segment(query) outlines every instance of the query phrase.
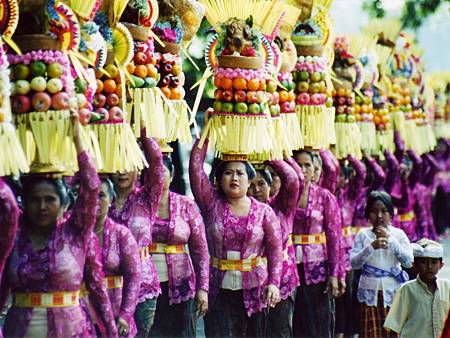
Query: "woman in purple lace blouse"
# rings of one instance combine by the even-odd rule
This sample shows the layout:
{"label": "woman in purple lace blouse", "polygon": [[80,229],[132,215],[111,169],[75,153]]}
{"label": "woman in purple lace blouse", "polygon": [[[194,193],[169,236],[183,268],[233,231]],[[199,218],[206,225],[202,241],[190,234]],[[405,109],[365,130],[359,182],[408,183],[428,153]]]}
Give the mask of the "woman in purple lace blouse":
{"label": "woman in purple lace blouse", "polygon": [[302,192],[294,218],[293,236],[296,249],[296,259],[300,281],[300,285],[297,290],[294,314],[294,336],[298,337],[305,336],[316,336],[327,337],[331,336],[332,308],[330,296],[337,297],[339,293],[338,279],[342,260],[340,246],[342,239],[341,223],[339,217],[340,213],[336,211],[337,202],[332,193],[312,182],[314,172],[313,155],[307,151],[300,151],[295,154],[294,158],[303,171],[305,178],[304,188]]}
{"label": "woman in purple lace blouse", "polygon": [[[292,319],[294,307],[294,292],[299,284],[299,280],[295,258],[295,250],[292,244],[292,237],[293,218],[298,202],[298,198],[300,190],[300,181],[298,176],[294,169],[288,164],[282,161],[273,161],[268,163],[273,171],[277,174],[281,181],[281,186],[277,195],[270,202],[272,207],[280,222],[282,235],[283,263],[282,275],[280,283],[280,293],[281,301],[273,308],[269,309],[267,324],[267,337],[292,337]],[[272,177],[268,169],[264,167],[256,169],[256,177],[252,180],[248,194],[260,202],[269,204],[271,187],[272,183]]]}
{"label": "woman in purple lace blouse", "polygon": [[217,167],[215,175],[218,186],[218,192],[209,180],[203,168],[207,147],[207,141],[200,150],[197,140],[191,154],[189,171],[192,191],[203,215],[205,221],[208,244],[211,256],[209,302],[209,310],[205,318],[206,337],[243,336],[263,336],[263,309],[268,305],[273,307],[279,300],[279,288],[282,269],[281,234],[279,222],[271,207],[246,196],[251,180],[255,175],[253,167],[247,162],[237,161],[223,162]]}
{"label": "woman in purple lace blouse", "polygon": [[[62,217],[64,208],[68,201],[67,191],[61,179],[36,176],[32,175],[23,182],[24,215],[21,219],[21,228],[18,234],[3,277],[0,305],[4,303],[9,288],[13,294],[13,304],[6,317],[4,328],[4,336],[22,337],[26,336],[53,337],[81,337],[87,334],[86,320],[80,307],[78,297],[83,277],[83,271],[87,254],[87,244],[94,228],[99,184],[95,167],[80,138],[80,123],[75,113],[73,126],[75,147],[77,151],[81,190],[72,211]],[[118,336],[114,325],[110,325],[107,336]],[[110,304],[107,302],[102,305],[102,312],[111,311]],[[100,279],[95,283],[103,283]],[[101,275],[95,277],[101,279]]]}
{"label": "woman in purple lace blouse", "polygon": [[197,309],[199,314],[204,315],[208,308],[209,272],[209,256],[204,223],[197,206],[191,198],[168,191],[175,171],[170,157],[165,156],[163,160],[164,166],[164,188],[152,234],[153,240],[152,256],[157,270],[162,292],[158,297],[154,324],[150,333],[150,337],[195,337],[196,327]]}
{"label": "woman in purple lace blouse", "polygon": [[156,307],[156,300],[160,290],[160,286],[154,263],[149,252],[152,241],[152,231],[162,193],[164,175],[162,157],[157,141],[147,137],[144,129],[141,134],[141,138],[145,154],[149,167],[143,171],[144,182],[142,186],[137,187],[137,172],[134,171],[112,175],[116,196],[109,210],[109,217],[114,221],[124,225],[130,230],[136,241],[140,250],[141,266],[141,285],[135,315],[138,337],[147,337],[153,324]]}

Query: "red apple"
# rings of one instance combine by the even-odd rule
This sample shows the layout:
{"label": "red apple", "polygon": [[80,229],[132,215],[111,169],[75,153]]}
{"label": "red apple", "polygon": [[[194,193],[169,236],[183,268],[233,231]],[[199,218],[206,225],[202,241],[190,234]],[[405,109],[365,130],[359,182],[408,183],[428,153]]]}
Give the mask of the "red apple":
{"label": "red apple", "polygon": [[88,125],[90,121],[91,116],[92,114],[90,110],[86,108],[83,108],[79,110],[79,115],[80,123],[84,126]]}
{"label": "red apple", "polygon": [[258,95],[256,91],[248,91],[247,94],[247,102],[251,104],[251,103],[255,103],[258,102]]}
{"label": "red apple", "polygon": [[118,107],[116,106],[109,109],[109,117],[110,121],[115,122],[123,122],[124,118],[122,110]]}
{"label": "red apple", "polygon": [[110,107],[116,106],[118,105],[120,100],[118,95],[114,93],[111,93],[110,95],[109,93],[106,99],[106,104]]}
{"label": "red apple", "polygon": [[134,57],[134,59],[135,63],[139,65],[143,65],[147,63],[147,55],[143,52],[137,52]]}
{"label": "red apple", "polygon": [[309,104],[310,98],[309,94],[307,93],[300,93],[297,98],[297,102],[302,105],[306,105]]}
{"label": "red apple", "polygon": [[224,90],[222,96],[224,101],[229,102],[231,102],[233,100],[234,96],[234,94],[232,90],[228,89],[226,90]]}
{"label": "red apple", "polygon": [[245,102],[246,100],[246,96],[247,98],[246,92],[242,90],[237,90],[235,93],[235,101],[240,102]]}
{"label": "red apple", "polygon": [[13,111],[16,113],[26,113],[30,111],[31,106],[31,102],[28,96],[24,95],[18,95],[13,98],[12,105]]}
{"label": "red apple", "polygon": [[322,94],[313,94],[310,96],[310,100],[313,105],[318,105],[322,104]]}
{"label": "red apple", "polygon": [[279,105],[281,112],[285,113],[287,112],[291,112],[291,102],[287,101],[280,103]]}
{"label": "red apple", "polygon": [[106,101],[106,96],[100,93],[94,96],[93,103],[94,107],[99,108],[103,107],[105,105]]}
{"label": "red apple", "polygon": [[31,102],[34,110],[37,111],[45,111],[49,110],[52,100],[48,93],[40,92],[35,94],[34,94]]}
{"label": "red apple", "polygon": [[61,110],[68,109],[70,106],[70,97],[67,93],[63,92],[56,93],[58,94],[53,95],[51,104],[53,109],[57,110]]}
{"label": "red apple", "polygon": [[340,96],[339,98],[338,96],[337,102],[339,105],[343,105],[345,104],[347,100],[346,101],[346,97],[342,96]]}
{"label": "red apple", "polygon": [[101,121],[104,122],[105,122],[109,120],[109,111],[106,109],[102,107],[100,108],[98,108],[94,111],[102,118]]}
{"label": "red apple", "polygon": [[219,101],[221,101],[223,98],[223,91],[221,89],[217,89],[215,92],[215,96],[214,94],[216,100]]}

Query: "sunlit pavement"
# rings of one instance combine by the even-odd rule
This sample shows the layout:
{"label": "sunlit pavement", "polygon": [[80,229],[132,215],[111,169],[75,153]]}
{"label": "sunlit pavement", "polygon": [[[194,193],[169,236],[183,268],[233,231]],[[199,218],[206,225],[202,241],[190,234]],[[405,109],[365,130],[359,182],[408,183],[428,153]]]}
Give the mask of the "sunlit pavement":
{"label": "sunlit pavement", "polygon": [[441,278],[443,278],[450,279],[450,237],[447,238],[441,242],[444,246],[444,266],[440,272],[438,276]]}

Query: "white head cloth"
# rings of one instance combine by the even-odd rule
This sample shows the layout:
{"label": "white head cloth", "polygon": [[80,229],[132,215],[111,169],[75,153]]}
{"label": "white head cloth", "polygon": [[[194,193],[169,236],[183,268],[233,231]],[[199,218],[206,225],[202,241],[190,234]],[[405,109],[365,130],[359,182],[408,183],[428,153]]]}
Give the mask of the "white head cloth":
{"label": "white head cloth", "polygon": [[414,257],[421,257],[438,258],[442,258],[444,254],[443,250],[443,246],[440,243],[424,238],[417,242],[412,244],[413,252]]}

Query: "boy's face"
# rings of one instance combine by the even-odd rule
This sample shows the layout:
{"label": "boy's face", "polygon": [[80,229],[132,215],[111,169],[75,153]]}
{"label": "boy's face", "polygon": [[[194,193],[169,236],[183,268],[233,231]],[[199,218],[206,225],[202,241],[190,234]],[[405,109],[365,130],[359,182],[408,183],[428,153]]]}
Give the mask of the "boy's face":
{"label": "boy's face", "polygon": [[442,267],[444,263],[442,262],[442,258],[419,257],[414,258],[414,265],[419,274],[421,279],[425,282],[430,282],[434,280],[437,274]]}

